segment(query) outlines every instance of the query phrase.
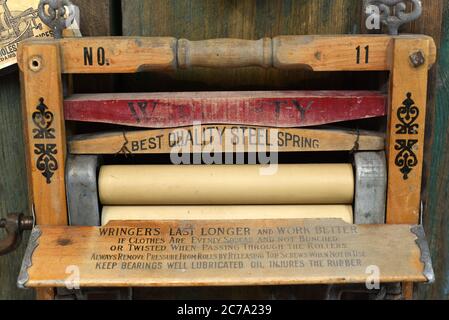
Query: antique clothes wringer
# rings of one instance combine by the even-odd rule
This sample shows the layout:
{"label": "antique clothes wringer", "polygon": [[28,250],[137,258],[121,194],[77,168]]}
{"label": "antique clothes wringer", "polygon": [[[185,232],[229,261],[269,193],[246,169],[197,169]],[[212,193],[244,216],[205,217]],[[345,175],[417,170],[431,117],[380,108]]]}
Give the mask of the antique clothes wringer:
{"label": "antique clothes wringer", "polygon": [[[391,27],[393,35],[285,36],[255,40],[221,39],[198,41],[171,38],[115,37],[27,41],[21,44],[19,62],[22,78],[24,119],[31,201],[36,219],[18,282],[21,287],[38,288],[40,295],[54,297],[54,288],[82,289],[113,287],[130,287],[330,284],[329,298],[341,297],[345,289],[336,284],[402,283],[402,296],[411,297],[411,282],[432,282],[433,274],[428,250],[420,220],[421,188],[428,70],[437,58],[433,39],[422,35],[395,35],[400,24],[419,15],[421,4],[417,1],[410,17],[400,1],[368,1],[382,8],[382,20]],[[65,75],[172,71],[194,67],[228,68],[251,66],[286,69],[309,69],[315,71],[389,71],[388,95],[381,91],[294,91],[71,94],[69,89],[63,91]],[[387,119],[386,132],[349,129],[329,129],[328,124],[383,117]],[[271,168],[260,164],[260,154],[268,158],[272,155],[293,152],[309,154],[299,163],[280,163]],[[28,218],[13,216],[3,222],[12,236],[32,225]],[[79,134],[75,126],[67,133],[66,124],[108,123],[111,129]],[[171,154],[172,164],[156,164],[150,159],[156,154]],[[397,17],[388,17],[388,5],[396,6]],[[48,5],[58,15],[60,8],[50,1]],[[234,164],[216,164],[224,159],[231,159]],[[56,29],[62,26],[53,20],[51,25]],[[258,159],[249,165],[245,159]]]}

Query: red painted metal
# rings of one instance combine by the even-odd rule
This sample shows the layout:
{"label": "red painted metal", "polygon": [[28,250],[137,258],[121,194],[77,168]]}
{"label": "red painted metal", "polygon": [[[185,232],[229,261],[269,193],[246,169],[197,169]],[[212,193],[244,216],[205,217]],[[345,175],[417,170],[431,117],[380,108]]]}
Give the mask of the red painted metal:
{"label": "red painted metal", "polygon": [[208,92],[144,93],[73,95],[64,101],[65,119],[76,121],[109,123],[130,126],[153,128],[178,127],[191,125],[198,121],[204,124],[237,124],[276,127],[299,127],[312,126],[345,121],[377,117],[386,115],[387,96],[378,92],[366,91],[255,91],[250,92]]}

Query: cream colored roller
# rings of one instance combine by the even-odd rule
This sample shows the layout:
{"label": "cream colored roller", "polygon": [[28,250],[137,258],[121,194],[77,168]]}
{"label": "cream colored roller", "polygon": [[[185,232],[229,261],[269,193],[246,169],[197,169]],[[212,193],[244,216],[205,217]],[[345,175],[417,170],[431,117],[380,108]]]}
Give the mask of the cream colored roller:
{"label": "cream colored roller", "polygon": [[354,189],[354,180],[352,164],[285,164],[277,166],[276,174],[270,175],[262,175],[262,166],[255,165],[118,165],[101,167],[99,178],[99,192],[101,202],[105,205],[160,205],[195,204],[200,205],[215,204],[352,204]]}
{"label": "cream colored roller", "polygon": [[348,223],[353,223],[353,215],[352,206],[348,205],[254,205],[234,206],[225,205],[221,206],[104,206],[102,212],[102,225],[106,225],[109,221],[120,220],[225,220],[262,219],[302,219],[313,218],[317,219],[326,218],[338,218],[343,220]]}

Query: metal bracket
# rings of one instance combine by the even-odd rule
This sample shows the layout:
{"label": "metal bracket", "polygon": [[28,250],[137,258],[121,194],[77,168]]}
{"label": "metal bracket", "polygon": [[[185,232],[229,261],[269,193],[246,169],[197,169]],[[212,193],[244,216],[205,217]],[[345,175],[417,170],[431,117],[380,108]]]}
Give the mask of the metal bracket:
{"label": "metal bracket", "polygon": [[0,256],[9,253],[14,250],[18,247],[21,241],[22,237],[22,232],[25,230],[29,230],[33,229],[34,221],[33,217],[25,216],[20,213],[11,213],[13,214],[8,214],[6,218],[0,219],[0,228],[4,228],[7,233],[7,237],[0,241]]}
{"label": "metal bracket", "polygon": [[356,180],[355,190],[354,211],[354,222],[357,224],[385,224],[385,210],[387,183],[387,169],[385,153],[383,152],[354,152],[354,164]]}
{"label": "metal bracket", "polygon": [[67,200],[70,225],[83,226],[99,226],[101,221],[99,203],[97,181],[97,172],[101,160],[98,156],[92,155],[68,155],[66,165],[66,180]]}
{"label": "metal bracket", "polygon": [[[421,16],[422,12],[422,4],[420,0],[369,0],[365,0],[365,9],[369,6],[377,6],[379,10],[379,18],[382,23],[388,27],[389,33],[391,35],[398,35],[398,31],[401,25],[413,21],[417,19]],[[410,13],[406,13],[407,7],[407,1],[411,2],[413,5],[413,9]]]}
{"label": "metal bracket", "polygon": [[42,233],[38,225],[32,229],[27,248],[26,249],[19,274],[18,278],[17,283],[18,288],[22,289],[26,289],[26,284],[29,279],[28,270],[32,265],[32,256],[35,250],[39,244],[39,239]]}
{"label": "metal bracket", "polygon": [[420,249],[421,253],[420,261],[424,264],[423,274],[427,279],[430,284],[435,282],[435,277],[432,265],[430,252],[428,244],[426,240],[425,235],[424,229],[422,225],[417,225],[411,228],[411,232],[417,236],[417,238],[415,241]]}
{"label": "metal bracket", "polygon": [[78,7],[74,5],[68,0],[41,0],[38,6],[38,11],[40,19],[53,31],[55,40],[62,38],[62,34],[63,30],[70,26],[74,21],[79,11]]}

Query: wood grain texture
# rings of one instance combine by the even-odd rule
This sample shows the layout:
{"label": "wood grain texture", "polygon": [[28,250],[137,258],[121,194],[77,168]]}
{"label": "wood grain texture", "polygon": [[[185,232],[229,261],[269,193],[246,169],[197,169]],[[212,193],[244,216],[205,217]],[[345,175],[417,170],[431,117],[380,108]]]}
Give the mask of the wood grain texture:
{"label": "wood grain texture", "polygon": [[[442,237],[440,231],[446,231],[439,228],[443,228],[448,224],[443,224],[445,220],[441,219],[447,219],[443,214],[447,214],[444,205],[444,200],[446,199],[444,196],[445,188],[440,187],[445,181],[441,182],[441,171],[436,171],[437,173],[432,179],[433,182],[439,186],[433,187],[435,192],[435,200],[433,205],[429,204],[428,205],[429,210],[435,210],[439,208],[438,212],[441,214],[438,219],[432,222],[432,226],[431,229],[434,228],[438,229],[438,233],[434,233],[434,256],[441,256],[441,251],[439,250],[444,250],[437,241],[437,239]],[[319,25],[320,21],[319,22],[319,17],[327,17],[326,14],[329,14],[329,1],[327,1],[320,9],[319,4],[322,4],[322,1],[312,1],[317,4],[317,8],[311,11],[317,13],[317,15],[310,15],[301,20],[290,20],[291,22],[288,26],[295,28],[294,23],[301,24],[303,28],[302,30],[308,29],[311,33],[317,33],[314,28],[328,28],[324,33],[334,33],[332,30],[332,24],[327,23],[326,21],[323,23],[324,27]],[[421,27],[424,30],[437,30],[438,20],[434,17],[438,16],[438,5],[434,6],[436,3],[436,1],[426,1],[425,6],[425,14],[423,18],[416,23],[416,25]],[[444,159],[441,159],[440,151],[444,148],[442,142],[441,138],[436,138],[435,144],[439,145],[438,152],[439,153],[433,152],[434,163],[433,167],[445,169]],[[352,17],[357,21],[359,21],[359,14],[350,14],[346,13],[340,16],[329,15],[333,21],[336,31],[340,30],[342,21],[346,19],[346,15]],[[445,291],[443,290],[442,285],[439,285],[438,289],[431,289],[436,291],[432,292],[436,296],[442,292],[444,294],[445,292],[447,297],[447,290]],[[273,28],[273,26],[268,23],[265,26],[263,20],[259,20],[258,24],[261,25],[261,28]],[[161,22],[164,24],[161,26],[156,26],[156,30],[158,27],[159,29],[171,23],[169,20],[165,20],[165,23],[162,19],[157,22]],[[440,122],[441,128],[438,134],[441,135],[445,130],[442,124],[445,122]],[[186,24],[179,28],[177,32],[182,32]],[[217,26],[217,24],[220,29],[218,22],[214,21],[212,26]],[[436,217],[431,213],[426,213],[427,216]],[[439,114],[444,114],[444,109],[439,110]],[[314,82],[317,84],[316,78],[312,79],[312,83]],[[136,14],[132,17],[134,19],[140,15]],[[241,81],[249,83],[247,78]],[[129,5],[135,5],[130,2],[132,1],[127,1]],[[295,77],[289,76],[290,81],[294,82],[291,80]],[[427,7],[427,3],[435,3],[433,4]],[[275,18],[271,18],[271,22],[272,21],[276,22]],[[154,15],[154,9],[145,12],[153,12]],[[426,12],[434,13],[432,15],[426,14]],[[310,7],[306,13],[310,14]],[[268,80],[265,78],[262,80],[267,82],[268,84]],[[350,28],[346,30],[349,32],[352,30]],[[169,32],[169,35],[173,35],[173,32]],[[341,1],[335,1],[335,3],[339,2],[341,5]],[[204,39],[202,36],[197,39]],[[350,85],[357,85],[355,82]],[[334,6],[331,2],[330,6]],[[426,11],[426,8],[430,8],[430,9]],[[149,28],[144,26],[141,28]],[[441,194],[437,192],[441,190]],[[322,12],[318,11],[322,9]],[[278,31],[276,34],[280,34]],[[280,79],[278,83],[281,83]],[[291,32],[294,33],[299,33],[297,32]],[[352,9],[348,11],[351,12]],[[435,202],[438,200],[440,202]],[[189,36],[188,34],[185,36]],[[139,21],[136,22],[139,23]]]}
{"label": "wood grain texture", "polygon": [[[430,164],[432,160],[434,135],[437,134],[434,127],[436,122],[436,99],[437,73],[438,67],[432,68],[429,74],[428,83],[427,115],[426,120],[426,130],[425,135],[426,139],[426,143],[424,151],[424,166],[422,182],[423,189],[422,198],[424,205],[423,222],[428,234],[427,223],[428,219],[435,219],[432,217],[440,217],[445,213],[441,211],[431,211],[426,208],[428,201],[431,196],[427,187],[431,182],[430,179],[440,174],[438,171],[434,172]],[[439,49],[440,41],[444,20],[448,19],[447,14],[443,15],[448,4],[446,0],[428,0],[424,2],[423,13],[421,17],[404,28],[404,32],[426,34],[433,37]],[[419,286],[420,290],[414,290],[412,295],[416,298],[421,298],[426,297],[422,294],[427,290],[431,291],[431,288],[439,288],[446,283],[447,284],[448,275],[447,259],[439,253],[431,255],[435,264],[440,266],[441,270],[446,269],[446,274],[440,274],[433,285],[423,286]],[[445,294],[441,291],[433,291],[433,299],[449,299],[449,292],[447,289]],[[443,235],[431,234],[435,237],[443,242],[447,241]]]}
{"label": "wood grain texture", "polygon": [[[61,75],[61,67],[59,57],[59,47],[54,43],[47,43],[36,45],[32,43],[22,42],[19,47],[18,63],[21,73],[23,121],[27,154],[27,163],[29,182],[30,201],[34,206],[37,224],[68,224],[66,199],[65,180],[66,135],[63,113],[63,99]],[[44,82],[47,86],[41,86]]]}
{"label": "wood grain texture", "polygon": [[[26,214],[30,214],[28,203],[27,180],[25,166],[25,160],[20,101],[20,89],[18,72],[16,68],[6,75],[0,74],[0,174],[3,178],[0,182],[0,217],[6,216],[7,212],[21,211]],[[110,7],[110,0],[72,0],[75,4],[79,6],[81,11],[81,30],[84,36],[104,36],[114,34],[121,28],[118,24],[111,25],[109,17],[115,15],[115,5]],[[17,288],[17,277],[23,256],[25,244],[22,244],[20,248],[8,255],[0,257],[0,299],[31,299],[36,296],[33,290],[22,290]],[[76,90],[86,92],[88,88],[94,92],[105,91],[110,91],[112,86],[108,76],[95,81],[77,77],[75,84]],[[37,298],[47,298],[53,294],[48,293]],[[23,241],[27,242],[28,232],[25,232]],[[4,237],[4,232],[0,230],[0,237]]]}
{"label": "wood grain texture", "polygon": [[[26,270],[28,278],[24,286],[29,287],[64,286],[73,281],[83,287],[119,287],[202,286],[310,284],[335,283],[365,283],[367,279],[367,267],[377,265],[382,271],[379,276],[381,282],[394,282],[404,280],[420,282],[428,281],[423,273],[424,265],[420,260],[421,252],[411,225],[355,225],[347,224],[338,219],[280,219],[276,220],[248,220],[232,221],[228,220],[134,221],[116,221],[102,227],[39,226],[40,237],[29,246],[35,247],[32,257],[33,265]],[[48,260],[54,261],[52,268],[48,268]],[[330,236],[333,240],[331,247],[328,240]],[[56,254],[60,259],[54,260]],[[399,237],[401,242],[395,241]]]}
{"label": "wood grain texture", "polygon": [[[449,188],[449,179],[447,173],[449,169],[449,156],[446,150],[449,137],[449,130],[447,125],[449,118],[449,1],[431,0],[432,5],[430,13],[422,18],[427,22],[422,25],[418,24],[414,27],[429,34],[434,34],[436,41],[440,44],[438,66],[434,68],[430,76],[429,114],[427,123],[428,127],[428,147],[425,154],[426,168],[424,172],[425,180],[424,197],[425,201],[423,222],[429,243],[432,260],[435,272],[436,280],[433,285],[418,285],[417,297],[421,299],[449,299],[449,216],[447,210],[449,204],[447,195]],[[435,21],[442,18],[441,31],[441,42],[439,41],[440,25]]]}
{"label": "wood grain texture", "polygon": [[[314,71],[385,71],[389,69],[389,64],[388,49],[392,44],[393,39],[404,38],[408,38],[408,36],[400,36],[392,37],[381,35],[377,35],[366,36],[360,35],[356,36],[346,35],[340,36],[335,35],[331,36],[281,36],[273,38],[273,65],[278,68],[282,68],[293,69],[300,66],[309,67]],[[436,50],[434,45],[431,45],[427,59],[429,66],[435,62],[436,56]],[[417,34],[414,38],[427,38],[433,44],[431,38]]]}
{"label": "wood grain texture", "polygon": [[[83,37],[95,37],[119,35],[121,30],[120,11],[120,3],[116,0],[73,0],[72,2],[80,8],[80,30]],[[88,75],[78,74],[73,76],[73,88],[74,92],[113,92],[116,81],[114,75]]]}
{"label": "wood grain texture", "polygon": [[183,37],[184,35],[193,40],[202,40],[208,38],[216,38],[220,33],[222,37],[244,38],[251,39],[274,36],[282,34],[329,34],[352,33],[355,27],[351,22],[359,22],[358,10],[360,1],[337,0],[331,1],[324,0],[264,1],[246,0],[201,0],[168,2],[163,0],[151,0],[149,1],[122,1],[123,25],[123,35],[130,35],[140,34],[149,36],[151,35]]}
{"label": "wood grain texture", "polygon": [[62,39],[58,41],[61,49],[62,61],[62,73],[134,73],[140,71],[148,71],[155,70],[164,71],[176,69],[176,49],[177,39],[169,37],[137,38],[113,37],[115,38],[94,37],[96,38],[72,39]]}
{"label": "wood grain texture", "polygon": [[[29,206],[33,208],[36,224],[60,224],[64,225],[68,223],[65,186],[65,127],[63,115],[63,99],[60,58],[60,51],[57,44],[42,41],[43,45],[35,46],[25,41],[19,44],[17,61],[20,70],[22,113],[22,122],[24,133],[27,177],[28,177]],[[54,291],[50,288],[41,288],[36,290],[36,299],[52,300]],[[42,86],[43,82],[47,86]]]}
{"label": "wood grain texture", "polygon": [[[170,1],[160,0],[137,0],[135,1],[122,1],[123,24],[123,36],[170,36],[192,40],[200,40],[218,38],[237,38],[254,40],[281,35],[334,34],[352,34],[358,32],[360,23],[361,0],[292,0],[288,1],[274,0],[217,0]],[[184,70],[172,75],[161,74],[141,75],[137,77],[123,77],[120,83],[122,90],[147,91],[161,91],[173,88],[172,90],[220,90],[247,89],[292,89],[301,87],[305,89],[346,89],[355,83],[361,88],[374,88],[377,84],[377,77],[369,77],[358,74],[341,74],[313,73],[306,71],[291,71],[253,68],[237,69],[233,68],[219,71],[199,68],[194,70]]]}
{"label": "wood grain texture", "polygon": [[386,219],[387,223],[419,223],[421,198],[421,184],[423,161],[427,92],[428,68],[427,62],[417,68],[411,65],[409,55],[419,51],[426,57],[429,52],[429,41],[416,39],[396,39],[391,51],[392,57],[390,88],[389,126],[387,140],[388,176],[387,203],[387,214]]}
{"label": "wood grain texture", "polygon": [[[357,33],[364,30],[365,23],[362,11],[362,1],[317,1],[313,0],[293,1],[243,1],[233,1],[228,8],[229,1],[178,1],[172,3],[160,0],[148,1],[123,1],[123,30],[125,35],[150,35],[155,36],[166,35],[191,38],[193,40],[199,40],[208,37],[238,37],[252,39],[281,34],[318,34]],[[196,90],[200,87],[207,89],[268,88],[290,89],[303,88],[321,89],[326,88],[337,88],[348,89],[352,86],[364,88],[377,88],[379,79],[375,76],[351,74],[342,76],[314,74],[299,72],[266,71],[262,70],[229,70],[225,73],[201,70],[182,72],[175,78],[153,74],[147,77],[140,76],[137,81],[132,78],[126,78],[122,83],[123,88],[133,88],[140,91],[147,91],[150,87],[155,90],[162,90],[166,87]],[[424,8],[422,18],[402,28],[401,32],[429,34],[438,42],[443,9],[444,0],[428,0],[423,3]],[[434,98],[431,91],[429,97],[428,132],[432,132],[434,112]],[[429,165],[424,170],[424,186],[430,183]],[[433,69],[429,76],[429,89],[435,85],[435,72]],[[431,152],[425,152],[425,162],[430,163]],[[151,14],[152,5],[157,14]],[[428,134],[428,138],[432,139],[433,134]],[[427,145],[430,151],[431,141]],[[428,289],[434,286],[423,286]],[[442,256],[437,254],[434,259]],[[433,215],[433,212],[425,215]],[[436,240],[438,235],[434,234]],[[188,83],[179,80],[189,81]]]}
{"label": "wood grain texture", "polygon": [[80,29],[82,36],[103,36],[116,34],[120,28],[117,18],[117,6],[114,4],[115,0],[72,0],[73,4],[78,6],[81,14],[80,21]]}
{"label": "wood grain texture", "polygon": [[[397,36],[363,35],[355,36],[345,35],[323,36],[297,36],[279,36],[254,40],[228,38],[193,41],[168,37],[114,37],[104,38],[100,37],[79,39],[71,38],[58,40],[61,49],[63,73],[129,73],[155,71],[172,71],[178,69],[189,69],[201,67],[221,69],[257,67],[292,70],[301,69],[317,71],[385,71],[389,70],[388,58],[389,48],[394,39],[410,38],[410,36]],[[436,61],[436,51],[434,45],[429,48],[429,52],[426,58],[430,67]],[[418,35],[413,38],[427,39],[433,44],[430,37]]]}
{"label": "wood grain texture", "polygon": [[[185,39],[179,39],[177,53],[179,67],[185,69],[194,67],[225,68],[247,67],[256,66],[266,68],[273,67],[279,69],[310,69],[314,71],[388,71],[388,49],[393,37],[379,35],[375,36],[354,36],[348,35],[318,36],[277,36],[273,38],[265,38],[257,40],[248,40],[227,38],[192,41]],[[435,62],[436,48],[432,47],[428,59],[430,66]]]}
{"label": "wood grain texture", "polygon": [[278,127],[304,127],[346,121],[372,118],[386,115],[386,109],[387,101],[386,96],[378,92],[364,91],[278,91],[240,92],[205,92],[118,94],[75,95],[64,100],[64,116],[66,120],[86,122],[108,123],[118,125],[153,128],[169,128],[187,126],[197,123],[204,124],[233,124],[269,126]]}
{"label": "wood grain texture", "polygon": [[281,128],[253,127],[238,125],[202,125],[204,126],[186,127],[175,129],[161,129],[137,131],[128,131],[78,135],[71,137],[68,144],[70,154],[150,154],[169,153],[180,148],[184,151],[197,152],[199,148],[208,154],[207,150],[217,152],[231,152],[247,150],[277,152],[307,152],[330,151],[353,151],[356,147],[358,151],[369,150],[385,150],[384,135],[376,133],[349,131],[340,130]]}
{"label": "wood grain texture", "polygon": [[[6,217],[7,213],[12,212],[22,212],[29,215],[27,188],[27,175],[24,169],[25,163],[25,157],[23,145],[22,122],[20,102],[20,93],[19,78],[17,73],[11,73],[1,77],[0,86],[0,173],[1,178],[0,182],[0,217]],[[19,271],[29,232],[25,232],[22,245],[17,250],[6,256],[0,256],[0,300],[7,299],[30,299],[34,296],[33,291],[18,290],[16,287],[17,275]],[[0,234],[1,239],[5,236],[5,232],[1,229]]]}
{"label": "wood grain texture", "polygon": [[[424,154],[423,187],[424,214],[423,221],[431,246],[433,264],[440,272],[436,277],[436,282],[432,285],[420,285],[415,298],[431,298],[436,299],[449,298],[449,292],[447,288],[449,268],[446,256],[441,255],[440,246],[446,246],[448,232],[444,228],[445,210],[440,210],[446,206],[446,189],[435,185],[436,181],[443,183],[441,179],[441,173],[447,160],[443,159],[441,153],[442,148],[440,137],[445,136],[446,128],[438,123],[444,119],[439,118],[444,112],[445,102],[439,102],[441,106],[436,105],[437,94],[434,87],[438,86],[442,90],[442,78],[436,74],[438,69],[447,68],[448,64],[442,65],[440,48],[440,39],[443,30],[447,36],[448,14],[449,2],[442,0],[428,0],[423,2],[423,13],[419,19],[402,27],[400,33],[425,34],[431,36],[435,41],[438,49],[439,65],[431,69],[429,73],[426,130],[426,142]],[[444,49],[444,43],[448,43],[448,37],[441,38]],[[361,23],[364,33],[364,23],[362,19]],[[431,163],[439,163],[436,167]]]}

